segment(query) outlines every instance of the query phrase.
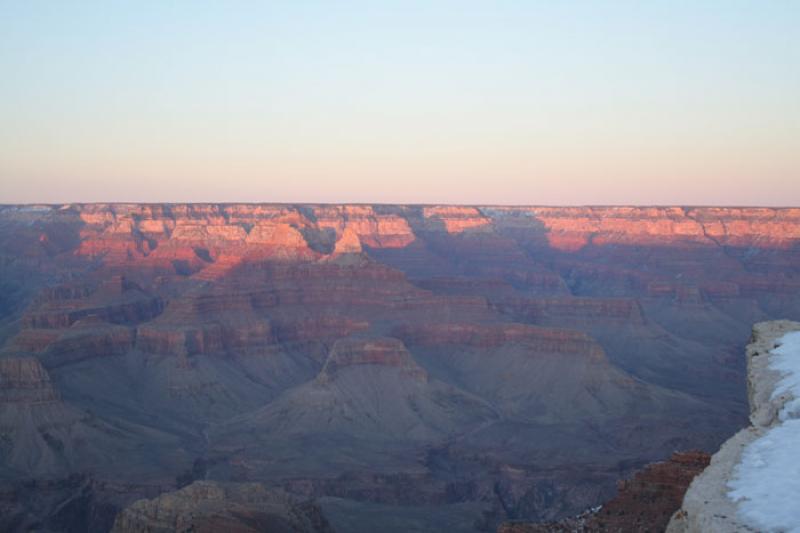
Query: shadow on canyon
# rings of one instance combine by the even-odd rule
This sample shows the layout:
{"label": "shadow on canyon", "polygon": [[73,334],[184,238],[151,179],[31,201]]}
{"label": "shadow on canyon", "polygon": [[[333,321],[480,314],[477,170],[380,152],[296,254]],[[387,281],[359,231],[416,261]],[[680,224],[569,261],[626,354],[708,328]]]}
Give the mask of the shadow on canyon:
{"label": "shadow on canyon", "polygon": [[[7,530],[95,531],[136,529],[136,516],[156,516],[161,505],[201,514],[211,493],[228,503],[203,520],[229,527],[237,512],[258,524],[271,520],[320,531],[493,530],[505,519],[551,520],[575,514],[614,496],[617,482],[646,464],[690,448],[711,451],[746,422],[743,349],[754,321],[800,317],[800,215],[793,210],[690,210],[679,208],[481,208],[450,206],[118,205],[89,204],[63,207],[5,207],[0,210],[0,528]],[[246,502],[257,500],[272,511],[264,516]],[[117,519],[118,512],[144,497],[131,511]]]}

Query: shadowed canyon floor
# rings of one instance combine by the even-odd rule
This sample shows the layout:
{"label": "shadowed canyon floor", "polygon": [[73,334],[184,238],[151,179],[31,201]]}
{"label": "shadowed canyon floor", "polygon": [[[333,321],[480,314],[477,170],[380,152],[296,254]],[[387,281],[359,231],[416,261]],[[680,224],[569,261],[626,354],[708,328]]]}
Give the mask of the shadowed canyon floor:
{"label": "shadowed canyon floor", "polygon": [[[800,318],[800,209],[571,207],[567,208],[354,205],[76,204],[59,206],[0,206],[0,530],[133,531],[153,513],[198,528],[258,529],[266,521],[307,530],[370,531],[494,530],[504,520],[549,521],[575,515],[614,496],[618,479],[679,449],[711,451],[747,422],[743,350],[754,322],[775,318]],[[191,511],[196,504],[209,511],[202,517]]]}
{"label": "shadowed canyon floor", "polygon": [[620,481],[618,485],[618,493],[614,498],[600,506],[588,510],[578,516],[565,518],[558,521],[541,523],[510,522],[502,524],[498,529],[498,533],[599,533],[603,532],[626,533],[635,533],[662,532],[666,529],[671,517],[680,507],[687,489],[694,478],[708,466],[710,459],[708,454],[696,451],[674,453],[667,461],[650,464],[635,474],[633,478]]}

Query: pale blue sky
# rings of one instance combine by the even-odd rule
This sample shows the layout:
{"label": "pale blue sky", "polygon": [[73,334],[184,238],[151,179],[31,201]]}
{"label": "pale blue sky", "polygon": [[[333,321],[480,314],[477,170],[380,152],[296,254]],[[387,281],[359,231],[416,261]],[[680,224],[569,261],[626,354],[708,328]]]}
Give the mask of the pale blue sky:
{"label": "pale blue sky", "polygon": [[125,201],[342,201],[559,204],[800,204],[800,2],[500,2],[60,2],[0,0],[0,202]]}

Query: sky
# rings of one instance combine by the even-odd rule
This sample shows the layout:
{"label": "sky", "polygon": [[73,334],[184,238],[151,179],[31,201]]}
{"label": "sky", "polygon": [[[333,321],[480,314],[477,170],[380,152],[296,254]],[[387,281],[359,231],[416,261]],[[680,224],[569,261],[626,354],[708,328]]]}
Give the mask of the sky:
{"label": "sky", "polygon": [[587,204],[800,205],[800,1],[688,1],[411,1],[120,1],[0,0],[0,203],[60,203],[86,201],[174,202],[334,202],[577,205]]}

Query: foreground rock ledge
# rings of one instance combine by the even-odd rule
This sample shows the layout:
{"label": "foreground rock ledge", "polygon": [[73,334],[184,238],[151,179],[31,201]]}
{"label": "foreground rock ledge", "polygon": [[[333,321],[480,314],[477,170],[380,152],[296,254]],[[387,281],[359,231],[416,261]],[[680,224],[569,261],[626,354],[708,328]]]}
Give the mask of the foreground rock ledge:
{"label": "foreground rock ledge", "polygon": [[751,443],[762,436],[770,429],[779,424],[778,413],[784,404],[790,399],[784,394],[772,400],[772,394],[780,377],[778,372],[769,368],[769,351],[775,348],[777,340],[787,333],[800,330],[800,323],[782,320],[758,323],[754,326],[752,340],[746,351],[748,370],[748,393],[751,412],[750,418],[751,426],[740,431],[725,443],[712,458],[709,467],[692,482],[684,498],[682,507],[672,518],[667,529],[667,533],[685,533],[721,531],[732,532],[753,532],[753,528],[743,523],[737,515],[736,503],[728,497],[728,485],[736,465],[740,463],[743,450]]}
{"label": "foreground rock ledge", "polygon": [[508,522],[500,525],[497,533],[569,533],[632,532],[663,531],[671,516],[678,507],[685,492],[692,479],[707,467],[710,459],[709,455],[701,451],[676,452],[666,461],[650,464],[635,474],[634,478],[618,481],[618,494],[600,507],[590,509],[582,514],[553,522],[539,523]]}
{"label": "foreground rock ledge", "polygon": [[334,533],[317,504],[311,501],[300,501],[281,490],[269,489],[258,483],[221,483],[205,481],[198,481],[177,491],[166,493],[154,499],[137,501],[121,512],[115,520],[112,533],[211,533],[223,531],[227,533],[253,533],[267,531],[278,533]]}

